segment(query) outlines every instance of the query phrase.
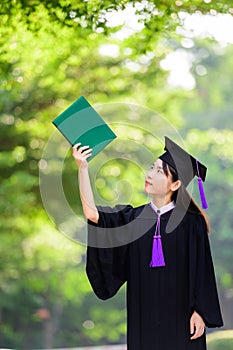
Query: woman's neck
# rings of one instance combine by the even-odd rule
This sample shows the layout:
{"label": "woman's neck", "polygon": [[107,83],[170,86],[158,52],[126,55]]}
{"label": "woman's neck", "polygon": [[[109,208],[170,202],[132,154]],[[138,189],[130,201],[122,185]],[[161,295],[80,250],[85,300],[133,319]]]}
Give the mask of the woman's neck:
{"label": "woman's neck", "polygon": [[157,208],[160,208],[170,203],[171,201],[172,203],[172,201],[171,197],[160,198],[156,197],[153,196],[152,202],[154,203]]}

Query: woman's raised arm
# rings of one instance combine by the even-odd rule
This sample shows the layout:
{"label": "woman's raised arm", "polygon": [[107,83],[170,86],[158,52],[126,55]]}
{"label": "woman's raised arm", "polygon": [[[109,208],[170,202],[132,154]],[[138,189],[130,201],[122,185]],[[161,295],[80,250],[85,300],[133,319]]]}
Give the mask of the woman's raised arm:
{"label": "woman's raised arm", "polygon": [[78,171],[79,177],[79,186],[80,196],[82,204],[84,214],[87,219],[98,224],[99,214],[95,204],[89,176],[87,159],[91,156],[92,149],[89,148],[89,146],[85,146],[79,147],[82,145],[79,143],[73,146],[73,156],[78,166],[79,172]]}

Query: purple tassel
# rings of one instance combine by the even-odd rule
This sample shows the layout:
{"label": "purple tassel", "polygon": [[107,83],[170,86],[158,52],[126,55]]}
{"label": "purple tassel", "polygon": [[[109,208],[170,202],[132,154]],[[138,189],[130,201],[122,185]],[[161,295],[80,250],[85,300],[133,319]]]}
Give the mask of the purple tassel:
{"label": "purple tassel", "polygon": [[200,196],[201,197],[202,207],[203,209],[207,209],[208,208],[208,204],[207,203],[204,191],[204,188],[202,180],[199,176],[198,178],[198,184]]}
{"label": "purple tassel", "polygon": [[153,242],[152,255],[152,259],[150,265],[150,267],[156,267],[165,266],[165,264],[163,252],[162,247],[161,237],[160,235],[156,235],[152,238],[154,238]]}
{"label": "purple tassel", "polygon": [[202,180],[200,176],[199,169],[198,160],[196,160],[197,173],[198,177],[198,184],[200,196],[201,197],[202,207],[203,209],[207,209],[208,207],[208,206],[205,195],[204,190],[204,188]]}
{"label": "purple tassel", "polygon": [[155,233],[153,237],[152,257],[152,259],[149,266],[152,267],[158,267],[165,266],[164,254],[163,253],[161,237],[160,232],[160,216],[158,216],[158,218],[156,226]]}

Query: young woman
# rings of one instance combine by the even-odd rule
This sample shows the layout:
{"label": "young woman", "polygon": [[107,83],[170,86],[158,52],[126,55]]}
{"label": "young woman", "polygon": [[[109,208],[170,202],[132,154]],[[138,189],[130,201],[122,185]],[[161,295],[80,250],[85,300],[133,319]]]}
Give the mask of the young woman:
{"label": "young woman", "polygon": [[204,181],[206,173],[206,168],[166,136],[165,153],[158,158],[147,173],[145,181],[145,192],[153,197],[151,202],[136,208],[129,205],[112,207],[96,207],[93,196],[89,179],[87,158],[92,154],[88,146],[80,147],[80,144],[73,146],[73,155],[79,168],[79,185],[84,214],[88,221],[87,274],[93,289],[97,296],[102,299],[108,299],[115,295],[121,286],[127,281],[127,340],[128,350],[206,350],[205,327],[219,327],[223,325],[218,298],[214,271],[210,249],[208,234],[208,224],[203,213],[188,194],[186,187],[195,175]]}

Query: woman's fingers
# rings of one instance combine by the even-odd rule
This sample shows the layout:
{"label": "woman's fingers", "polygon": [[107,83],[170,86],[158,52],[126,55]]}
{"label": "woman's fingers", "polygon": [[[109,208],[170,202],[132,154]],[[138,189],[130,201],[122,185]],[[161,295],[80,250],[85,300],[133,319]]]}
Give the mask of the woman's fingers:
{"label": "woman's fingers", "polygon": [[206,327],[200,326],[195,326],[195,332],[191,338],[189,339],[193,340],[196,339],[201,336],[203,335],[205,328]]}
{"label": "woman's fingers", "polygon": [[88,158],[92,155],[91,150],[90,153],[87,153],[83,155],[82,153],[82,159],[86,160]]}
{"label": "woman's fingers", "polygon": [[85,148],[82,152],[81,150],[81,156],[84,156],[92,152],[92,149],[90,148],[86,149]]}
{"label": "woman's fingers", "polygon": [[73,146],[73,154],[74,154],[83,155],[81,156],[88,154],[86,153],[90,153],[92,150],[93,149],[88,146],[84,146],[80,147],[81,144],[80,143]]}
{"label": "woman's fingers", "polygon": [[74,149],[76,149],[77,151],[78,148],[81,144],[82,143],[78,143],[74,145],[73,148]]}
{"label": "woman's fingers", "polygon": [[190,333],[191,335],[195,333],[195,327],[193,322],[192,321],[191,319],[190,324]]}
{"label": "woman's fingers", "polygon": [[81,152],[89,148],[89,146],[84,146],[80,147],[81,145],[81,143],[77,143],[79,144],[75,144],[73,147],[73,152],[76,152],[83,153]]}

